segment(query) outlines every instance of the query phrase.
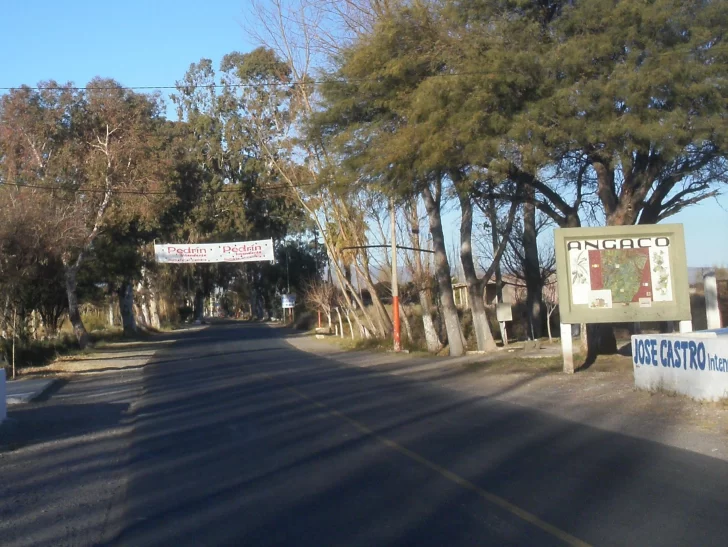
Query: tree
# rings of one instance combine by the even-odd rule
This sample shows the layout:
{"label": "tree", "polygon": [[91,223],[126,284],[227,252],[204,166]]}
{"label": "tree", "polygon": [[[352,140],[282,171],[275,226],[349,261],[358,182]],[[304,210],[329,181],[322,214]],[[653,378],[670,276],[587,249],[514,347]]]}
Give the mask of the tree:
{"label": "tree", "polygon": [[546,309],[547,332],[549,338],[549,342],[552,342],[551,317],[554,312],[558,307],[558,292],[557,283],[552,281],[552,282],[545,284],[543,294],[543,299]]}
{"label": "tree", "polygon": [[159,103],[156,97],[134,93],[114,81],[96,78],[82,91],[69,84],[60,86],[54,82],[40,83],[37,89],[25,87],[11,92],[0,100],[0,125],[3,129],[2,135],[4,179],[21,186],[29,185],[52,194],[45,212],[55,223],[58,236],[56,251],[64,267],[69,317],[80,347],[85,347],[89,340],[81,318],[77,291],[79,270],[98,235],[103,231],[109,212],[115,208],[122,209],[130,204],[121,192],[135,191],[143,193],[157,183],[157,159],[154,153],[154,132],[159,120]]}
{"label": "tree", "polygon": [[416,114],[413,91],[431,75],[427,50],[421,54],[415,54],[415,44],[431,42],[436,30],[429,23],[426,12],[414,10],[404,12],[392,20],[383,20],[377,28],[377,36],[360,42],[348,49],[331,81],[322,87],[325,110],[314,117],[309,138],[322,139],[339,153],[345,167],[354,173],[359,185],[407,201],[418,195],[422,198],[430,223],[437,279],[451,355],[461,355],[464,351],[464,343],[452,292],[450,268],[442,226],[441,211],[451,163],[443,161],[447,153],[427,147],[426,136],[437,129],[422,123],[407,123]]}
{"label": "tree", "polygon": [[[411,259],[406,261],[410,264],[410,273],[415,284],[422,313],[423,326],[427,348],[430,353],[438,353],[442,348],[442,344],[438,336],[437,330],[433,319],[434,309],[432,298],[431,283],[432,276],[429,270],[429,261],[423,261],[421,252],[417,250],[412,252]],[[420,236],[421,228],[417,200],[413,200],[404,206],[404,211],[409,230],[410,243],[413,249],[422,249],[423,240]]]}
{"label": "tree", "polygon": [[304,288],[304,300],[309,307],[319,312],[323,312],[327,319],[329,329],[331,329],[332,321],[332,311],[339,305],[339,301],[337,291],[333,284],[322,281],[314,281]]}
{"label": "tree", "polygon": [[651,2],[614,1],[608,10],[597,0],[582,0],[564,8],[563,13],[552,21],[551,29],[558,41],[558,58],[544,59],[544,67],[557,83],[546,98],[536,102],[527,114],[531,127],[549,148],[584,155],[596,178],[596,190],[607,225],[660,222],[685,207],[715,195],[725,181],[726,87],[725,77],[728,60],[723,41],[724,21],[728,13],[728,4],[721,2],[658,0]]}

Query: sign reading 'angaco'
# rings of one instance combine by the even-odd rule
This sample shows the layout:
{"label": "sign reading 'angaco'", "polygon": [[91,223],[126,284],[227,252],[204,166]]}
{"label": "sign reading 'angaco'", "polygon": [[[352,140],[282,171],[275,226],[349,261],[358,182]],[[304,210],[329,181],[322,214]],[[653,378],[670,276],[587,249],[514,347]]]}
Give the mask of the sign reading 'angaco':
{"label": "sign reading 'angaco'", "polygon": [[583,323],[636,322],[690,319],[690,313],[683,231],[680,225],[644,225],[595,228],[578,228],[556,229],[555,234],[560,313],[563,323]]}
{"label": "sign reading 'angaco'", "polygon": [[155,245],[155,256],[157,261],[161,263],[207,263],[230,262],[274,261],[274,249],[272,239],[254,241],[207,244],[167,244]]}

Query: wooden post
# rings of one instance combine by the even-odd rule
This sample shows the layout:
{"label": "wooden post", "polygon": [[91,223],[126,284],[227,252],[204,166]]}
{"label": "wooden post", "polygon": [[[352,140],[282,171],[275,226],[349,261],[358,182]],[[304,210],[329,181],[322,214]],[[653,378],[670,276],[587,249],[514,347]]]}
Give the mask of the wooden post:
{"label": "wooden post", "polygon": [[707,326],[708,330],[720,329],[722,326],[720,312],[718,304],[718,296],[717,283],[715,273],[711,271],[704,275],[704,291],[706,306]]}
{"label": "wooden post", "polygon": [[573,345],[571,324],[560,323],[560,329],[561,343],[564,363],[563,372],[567,374],[574,374],[574,366]]}

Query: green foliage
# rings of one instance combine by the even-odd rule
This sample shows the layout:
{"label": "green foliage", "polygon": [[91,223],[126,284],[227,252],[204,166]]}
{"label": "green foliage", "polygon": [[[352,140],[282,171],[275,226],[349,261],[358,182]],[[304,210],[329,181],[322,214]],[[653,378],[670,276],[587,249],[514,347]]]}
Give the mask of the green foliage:
{"label": "green foliage", "polygon": [[657,222],[717,192],[725,181],[727,61],[723,37],[728,5],[725,1],[627,0],[581,0],[575,1],[517,0],[407,4],[381,19],[370,34],[362,36],[342,52],[329,82],[322,87],[324,110],[311,121],[310,138],[325,138],[363,185],[404,196],[416,193],[418,186],[439,173],[453,174],[463,188],[476,194],[493,182],[512,181],[516,186],[501,185],[502,191],[519,200],[518,185],[529,184],[536,188],[539,208],[561,224],[573,210],[597,200],[609,224]]}

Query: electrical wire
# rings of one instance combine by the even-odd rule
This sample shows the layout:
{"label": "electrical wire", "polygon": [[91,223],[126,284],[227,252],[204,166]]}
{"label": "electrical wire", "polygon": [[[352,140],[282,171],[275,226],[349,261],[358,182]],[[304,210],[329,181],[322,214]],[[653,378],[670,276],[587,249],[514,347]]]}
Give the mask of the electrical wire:
{"label": "electrical wire", "polygon": [[[103,193],[107,191],[102,188],[88,188],[80,187],[75,189],[59,186],[47,186],[6,182],[0,182],[0,186],[9,186],[21,188],[27,188],[48,191],[61,191],[79,193]],[[179,193],[173,190],[165,191],[121,190],[113,190],[111,194],[146,195],[176,195]],[[254,189],[257,190],[297,189],[304,187],[316,186],[319,183],[303,183],[295,186],[287,185],[280,185],[262,186]],[[222,189],[215,193],[239,193],[239,188],[231,188],[229,189]]]}
{"label": "electrical wire", "polygon": [[[170,90],[183,91],[199,89],[280,87],[308,85],[320,85],[330,83],[351,83],[382,82],[382,79],[374,78],[348,78],[346,79],[306,80],[293,80],[286,82],[278,82],[274,81],[243,83],[232,83],[190,84],[185,84],[154,86],[71,86],[58,85],[52,86],[30,86],[0,87],[0,91],[19,91],[25,89],[39,91],[108,91],[112,90],[127,91],[155,91]],[[445,73],[429,74],[425,77],[451,77],[485,75],[490,73],[479,71],[473,72]]]}

